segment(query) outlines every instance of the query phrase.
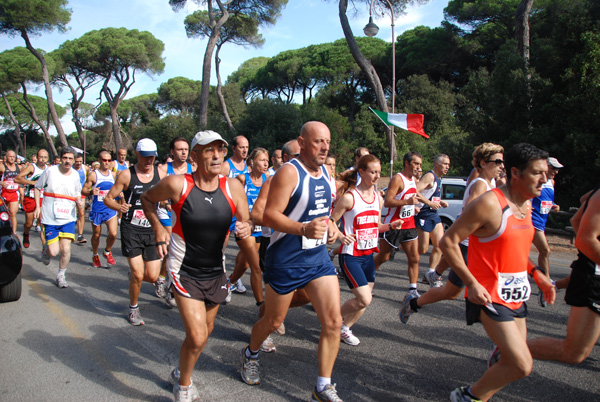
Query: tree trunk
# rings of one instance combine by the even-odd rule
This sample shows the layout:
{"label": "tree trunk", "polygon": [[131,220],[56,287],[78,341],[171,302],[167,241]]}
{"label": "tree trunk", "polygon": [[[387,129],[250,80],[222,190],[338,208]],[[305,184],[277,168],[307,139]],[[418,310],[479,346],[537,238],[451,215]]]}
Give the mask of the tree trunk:
{"label": "tree trunk", "polygon": [[48,149],[52,161],[55,157],[59,155],[55,147],[52,139],[45,124],[40,120],[36,113],[35,109],[29,100],[27,95],[27,91],[25,85],[21,84],[23,91],[23,98],[27,105],[27,106],[23,105],[29,112],[31,117],[42,130],[47,141]]}
{"label": "tree trunk", "polygon": [[[342,27],[350,52],[361,70],[366,75],[367,79],[373,90],[375,95],[378,108],[382,111],[388,113],[388,108],[384,90],[378,75],[372,64],[361,52],[355,39],[346,14],[348,4],[348,0],[339,0],[339,16]],[[395,161],[397,152],[393,132],[391,128],[386,126],[386,138],[390,153],[390,162]]]}
{"label": "tree trunk", "polygon": [[531,135],[534,127],[531,119],[532,99],[530,60],[530,38],[529,15],[531,12],[534,0],[522,0],[517,9],[515,21],[515,33],[517,42],[518,50],[522,58],[526,77],[527,114],[528,126],[528,131]]}
{"label": "tree trunk", "polygon": [[119,118],[117,112],[118,104],[115,106],[113,102],[109,102],[111,117],[112,124],[112,128],[115,151],[116,153],[121,147],[121,138],[120,125]]}
{"label": "tree trunk", "polygon": [[228,127],[231,131],[236,131],[229,116],[227,106],[224,97],[222,93],[222,85],[220,73],[220,63],[221,61],[219,57],[220,50],[222,45],[216,45],[215,62],[215,66],[217,81],[217,94],[223,113],[225,119],[227,123]]}
{"label": "tree trunk", "polygon": [[23,29],[21,29],[21,36],[25,41],[27,49],[40,61],[42,69],[42,75],[44,83],[46,96],[48,104],[48,109],[50,113],[58,134],[59,140],[62,146],[66,146],[68,145],[66,137],[56,110],[53,101],[52,89],[50,85],[48,68],[44,56],[33,47],[28,37],[27,32]]}
{"label": "tree trunk", "polygon": [[[212,29],[208,42],[203,62],[202,85],[200,97],[199,116],[199,128],[202,129],[207,126],[207,121],[210,85],[211,65],[213,53],[220,35],[220,29],[227,20],[229,16],[229,13],[226,8],[222,5],[220,1],[217,1],[218,4],[222,13],[221,17],[217,20],[215,25]],[[209,13],[212,13],[212,7],[209,7]]]}
{"label": "tree trunk", "polygon": [[16,141],[12,140],[16,145],[17,149],[17,153],[25,157],[25,153],[26,151],[23,143],[20,137],[20,126],[13,113],[9,102],[4,93],[1,94],[4,101],[8,111],[10,119],[15,127],[15,133]]}

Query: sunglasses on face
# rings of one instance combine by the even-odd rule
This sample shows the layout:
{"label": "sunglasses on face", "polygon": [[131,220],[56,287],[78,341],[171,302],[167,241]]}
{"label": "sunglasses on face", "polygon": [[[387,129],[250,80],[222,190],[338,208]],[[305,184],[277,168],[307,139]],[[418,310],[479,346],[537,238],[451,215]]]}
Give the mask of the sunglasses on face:
{"label": "sunglasses on face", "polygon": [[504,163],[505,162],[501,159],[497,159],[493,160],[487,160],[486,163],[494,163],[499,166],[499,165],[503,165]]}

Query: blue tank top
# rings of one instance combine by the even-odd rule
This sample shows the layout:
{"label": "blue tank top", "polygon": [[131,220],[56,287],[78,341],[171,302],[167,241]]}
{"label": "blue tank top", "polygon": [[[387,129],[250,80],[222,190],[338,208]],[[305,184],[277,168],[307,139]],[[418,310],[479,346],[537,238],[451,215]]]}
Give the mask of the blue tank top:
{"label": "blue tank top", "polygon": [[113,185],[114,185],[115,181],[112,175],[112,171],[109,171],[107,175],[104,175],[98,170],[93,171],[96,175],[96,182],[92,188],[99,188],[99,194],[93,196],[91,210],[95,212],[105,212],[112,211],[111,209],[104,205],[104,199]]}
{"label": "blue tank top", "polygon": [[[332,196],[329,176],[325,167],[321,165],[321,173],[319,177],[314,177],[309,174],[299,161],[294,159],[288,162],[296,169],[298,177],[297,183],[292,193],[284,214],[294,221],[307,223],[318,217],[326,217],[330,214]],[[326,246],[327,233],[323,239],[308,239],[303,236],[295,235],[274,231],[266,256],[265,264],[266,268],[286,268],[290,269],[322,266],[325,262],[329,262]]]}
{"label": "blue tank top", "polygon": [[244,168],[241,170],[237,169],[230,158],[226,161],[229,165],[230,166],[230,170],[228,176],[228,177],[233,178],[241,174],[249,173],[248,172],[248,168],[246,162],[244,162]]}
{"label": "blue tank top", "polygon": [[[441,179],[431,170],[426,173],[431,173],[434,177],[434,183],[432,187],[428,189],[421,191],[421,195],[431,201],[438,202],[442,201],[441,200],[442,186]],[[437,213],[437,211],[433,210],[427,205],[423,204],[418,215],[425,214]]]}
{"label": "blue tank top", "polygon": [[86,172],[84,167],[82,165],[79,170],[75,169],[78,173],[80,177],[81,186],[83,187],[84,183],[85,185],[86,177]]}
{"label": "blue tank top", "polygon": [[[252,210],[255,202],[262,186],[256,186],[253,184],[249,173],[244,173],[245,180],[245,184],[244,189],[247,196],[247,199],[250,213]],[[252,236],[257,237],[262,236],[262,226],[255,226]],[[267,179],[267,175],[262,173],[262,183],[264,184]]]}
{"label": "blue tank top", "polygon": [[[173,167],[172,162],[167,162],[167,176],[176,174],[175,173]],[[187,165],[187,174],[191,174],[193,173],[192,169],[192,165],[190,163],[186,163]]]}
{"label": "blue tank top", "polygon": [[552,182],[549,180],[543,184],[540,196],[536,197],[532,199],[532,221],[535,228],[544,231],[547,223],[549,213],[552,207],[554,199],[554,188]]}

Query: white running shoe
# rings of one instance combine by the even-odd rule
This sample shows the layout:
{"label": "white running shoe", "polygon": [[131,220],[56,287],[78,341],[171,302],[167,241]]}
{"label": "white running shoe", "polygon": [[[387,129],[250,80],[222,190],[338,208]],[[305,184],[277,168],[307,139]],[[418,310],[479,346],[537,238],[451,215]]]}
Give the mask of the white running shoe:
{"label": "white running shoe", "polygon": [[427,279],[427,281],[431,288],[438,287],[442,287],[443,285],[442,277],[437,274],[435,270],[434,271],[428,272],[425,275]]}
{"label": "white running shoe", "polygon": [[144,325],[144,322],[141,316],[141,315],[139,307],[135,308],[130,308],[130,311],[128,316],[130,324],[137,326]]}
{"label": "white running shoe", "polygon": [[273,339],[270,334],[263,342],[260,347],[260,351],[263,352],[267,353],[271,353],[276,351],[276,347],[273,341]]}
{"label": "white running shoe", "polygon": [[59,288],[66,288],[69,286],[67,281],[65,277],[65,275],[58,275],[56,279],[58,289]]}
{"label": "white running shoe", "polygon": [[241,278],[236,282],[236,286],[233,291],[237,292],[235,293],[243,294],[247,292],[247,290],[243,283],[242,282]]}
{"label": "white running shoe", "polygon": [[345,343],[352,346],[356,346],[360,344],[360,340],[355,336],[353,334],[350,328],[346,327],[347,326],[342,326],[341,333],[341,340]]}
{"label": "white running shoe", "polygon": [[174,402],[190,402],[199,400],[199,395],[197,390],[193,383],[188,386],[182,386],[177,383],[173,386]]}

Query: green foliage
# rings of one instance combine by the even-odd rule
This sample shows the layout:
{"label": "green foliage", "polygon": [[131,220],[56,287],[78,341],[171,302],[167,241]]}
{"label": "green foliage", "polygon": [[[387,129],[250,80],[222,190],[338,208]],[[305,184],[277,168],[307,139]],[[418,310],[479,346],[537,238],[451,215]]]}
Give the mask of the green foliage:
{"label": "green foliage", "polygon": [[158,98],[157,100],[162,110],[172,113],[191,112],[197,107],[200,95],[200,90],[202,85],[201,81],[193,80],[183,77],[170,78],[167,82],[161,84],[158,89]]}
{"label": "green foliage", "polygon": [[71,17],[71,10],[66,8],[68,0],[2,0],[0,3],[0,33],[12,35],[20,34],[21,29],[30,34],[39,34],[42,32],[52,31],[56,27],[61,33],[67,30],[66,26],[69,22]]}

